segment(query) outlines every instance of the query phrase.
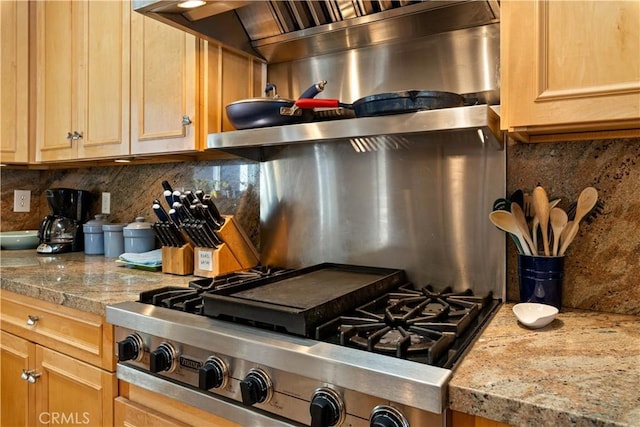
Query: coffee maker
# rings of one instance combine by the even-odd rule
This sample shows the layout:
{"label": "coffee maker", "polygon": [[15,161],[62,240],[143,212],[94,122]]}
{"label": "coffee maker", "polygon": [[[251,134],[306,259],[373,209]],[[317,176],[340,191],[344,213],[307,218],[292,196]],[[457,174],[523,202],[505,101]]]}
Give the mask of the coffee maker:
{"label": "coffee maker", "polygon": [[46,189],[46,197],[51,213],[42,220],[38,234],[40,242],[36,252],[44,254],[82,251],[84,242],[83,229],[82,225],[88,218],[91,195],[89,191],[66,188]]}

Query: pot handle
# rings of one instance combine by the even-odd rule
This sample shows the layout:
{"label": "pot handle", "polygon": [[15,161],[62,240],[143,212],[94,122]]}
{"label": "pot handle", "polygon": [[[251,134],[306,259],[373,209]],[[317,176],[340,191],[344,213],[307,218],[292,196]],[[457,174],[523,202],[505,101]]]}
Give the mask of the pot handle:
{"label": "pot handle", "polygon": [[307,89],[300,95],[298,99],[314,98],[316,95],[323,91],[327,83],[325,79],[314,84]]}
{"label": "pot handle", "polygon": [[274,98],[278,97],[276,84],[271,83],[267,83],[267,84],[264,91],[265,92],[265,96],[269,97],[269,93],[273,91],[273,98]]}
{"label": "pot handle", "polygon": [[305,109],[322,108],[336,108],[341,107],[349,109],[353,109],[353,104],[346,104],[341,102],[337,99],[300,99],[295,102],[295,106],[299,108]]}

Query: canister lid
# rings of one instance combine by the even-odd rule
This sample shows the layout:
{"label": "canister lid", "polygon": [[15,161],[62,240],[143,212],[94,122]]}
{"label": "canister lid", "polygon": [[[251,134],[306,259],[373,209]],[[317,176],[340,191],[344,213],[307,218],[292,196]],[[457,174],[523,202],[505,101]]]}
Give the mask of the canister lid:
{"label": "canister lid", "polygon": [[97,214],[99,215],[95,215],[95,219],[87,221],[83,226],[83,231],[86,233],[103,233],[103,225],[107,223],[106,215],[101,214]]}
{"label": "canister lid", "polygon": [[145,218],[143,217],[136,217],[134,222],[130,223],[124,228],[128,230],[133,229],[151,229],[151,223],[147,222],[145,222]]}

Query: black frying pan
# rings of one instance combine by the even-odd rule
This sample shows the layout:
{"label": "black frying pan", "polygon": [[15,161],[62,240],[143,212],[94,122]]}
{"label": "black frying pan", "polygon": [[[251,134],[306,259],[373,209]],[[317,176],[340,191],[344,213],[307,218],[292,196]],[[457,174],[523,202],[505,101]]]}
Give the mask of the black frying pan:
{"label": "black frying pan", "polygon": [[354,110],[357,117],[365,117],[395,114],[454,107],[467,106],[465,98],[461,95],[449,92],[409,90],[405,91],[385,93],[367,96],[359,99],[352,104],[343,103],[336,99],[300,99],[295,102],[296,106],[302,109],[323,108],[336,108],[340,107]]}
{"label": "black frying pan", "polygon": [[[273,84],[268,84],[265,90],[265,94],[274,93],[273,97],[252,98],[243,100],[236,101],[227,105],[226,110],[229,120],[236,129],[245,129],[301,123],[313,121],[313,109],[305,109],[295,106],[296,100],[281,98],[276,94],[276,86]],[[300,98],[311,99],[323,90],[327,82],[321,81],[314,84],[304,91]]]}

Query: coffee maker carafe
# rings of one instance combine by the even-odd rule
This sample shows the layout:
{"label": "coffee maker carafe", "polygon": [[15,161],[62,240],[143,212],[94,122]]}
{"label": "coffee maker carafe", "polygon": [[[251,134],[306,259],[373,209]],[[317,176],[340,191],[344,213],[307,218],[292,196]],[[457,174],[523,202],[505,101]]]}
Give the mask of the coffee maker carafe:
{"label": "coffee maker carafe", "polygon": [[88,218],[91,195],[89,191],[64,188],[55,188],[45,190],[47,200],[51,213],[42,220],[39,230],[40,243],[36,252],[45,254],[82,251],[84,241],[82,225]]}

